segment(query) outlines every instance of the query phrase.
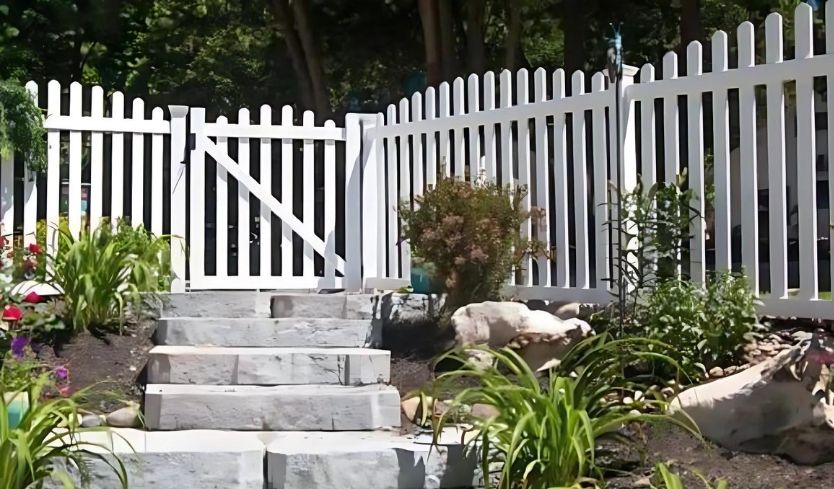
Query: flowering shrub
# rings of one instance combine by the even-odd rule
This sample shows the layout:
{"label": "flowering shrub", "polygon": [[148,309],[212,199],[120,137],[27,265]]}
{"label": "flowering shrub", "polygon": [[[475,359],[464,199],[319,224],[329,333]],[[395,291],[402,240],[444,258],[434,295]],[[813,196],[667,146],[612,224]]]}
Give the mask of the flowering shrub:
{"label": "flowering shrub", "polygon": [[544,253],[543,244],[522,237],[520,233],[521,224],[527,219],[540,216],[536,211],[523,212],[519,206],[526,191],[523,187],[515,190],[491,183],[479,182],[472,184],[459,180],[446,178],[439,180],[436,186],[417,199],[417,206],[413,210],[408,203],[402,203],[399,211],[403,221],[403,237],[409,241],[415,257],[433,265],[447,295],[446,308],[498,298],[503,284],[526,255]]}

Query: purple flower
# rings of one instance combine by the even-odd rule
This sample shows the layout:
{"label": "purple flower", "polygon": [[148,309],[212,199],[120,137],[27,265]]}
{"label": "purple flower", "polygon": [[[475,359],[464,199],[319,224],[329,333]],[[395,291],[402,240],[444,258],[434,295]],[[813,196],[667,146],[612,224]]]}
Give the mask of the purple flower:
{"label": "purple flower", "polygon": [[22,359],[25,353],[25,349],[29,344],[28,338],[21,336],[17,336],[12,339],[11,344],[11,349],[13,357],[17,359]]}
{"label": "purple flower", "polygon": [[59,366],[54,370],[54,374],[56,378],[56,379],[62,381],[67,379],[69,374],[69,373],[68,369],[64,366]]}

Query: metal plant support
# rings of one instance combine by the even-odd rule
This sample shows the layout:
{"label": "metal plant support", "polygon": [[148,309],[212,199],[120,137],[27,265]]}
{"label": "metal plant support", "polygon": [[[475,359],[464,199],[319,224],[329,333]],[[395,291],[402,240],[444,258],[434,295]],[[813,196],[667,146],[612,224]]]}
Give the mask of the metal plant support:
{"label": "metal plant support", "polygon": [[610,24],[613,34],[608,41],[609,46],[607,52],[607,67],[609,82],[615,86],[615,131],[616,135],[615,154],[615,159],[617,171],[616,178],[617,208],[617,257],[619,270],[617,277],[619,316],[619,326],[622,331],[625,311],[626,295],[623,273],[623,257],[622,200],[622,159],[621,148],[622,144],[621,135],[621,86],[623,70],[621,23],[616,25]]}

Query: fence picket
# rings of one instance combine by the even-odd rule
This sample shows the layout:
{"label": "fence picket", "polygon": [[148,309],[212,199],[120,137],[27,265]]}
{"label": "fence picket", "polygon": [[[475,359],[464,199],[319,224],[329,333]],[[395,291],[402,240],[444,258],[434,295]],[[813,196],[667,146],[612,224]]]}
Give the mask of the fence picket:
{"label": "fence picket", "polygon": [[[399,227],[397,230],[397,242],[401,235],[402,225],[399,221],[396,209],[399,205],[413,205],[411,193],[411,182],[409,140],[409,136],[406,135],[399,138],[399,177],[400,181],[399,190],[399,198],[395,205],[394,213]],[[403,276],[407,276],[411,268],[410,261],[410,243],[406,240],[402,240],[399,245],[400,261]],[[407,124],[409,121],[409,104],[407,98],[402,98],[399,104],[399,124]],[[461,158],[455,161],[463,161]]]}
{"label": "fence picket", "polygon": [[[716,201],[714,206],[715,258],[715,265],[717,270],[731,270],[731,217],[730,213],[731,191],[731,186],[729,160],[730,144],[729,139],[729,109],[727,88],[719,87],[713,91],[714,179]],[[727,35],[724,31],[717,31],[712,38],[712,70],[716,73],[725,72],[728,68]]]}
{"label": "fence picket", "polygon": [[14,218],[15,213],[14,190],[14,155],[0,156],[0,214],[2,214],[2,232],[4,236],[13,236],[15,231]]}
{"label": "fence picket", "polygon": [[[153,196],[163,196],[163,159],[164,143],[162,134],[152,134],[151,139],[151,199],[150,203],[151,217],[151,231],[158,236],[163,234],[163,201],[160,199],[154,199]],[[164,116],[162,107],[155,107],[152,112],[152,120],[162,121]]]}
{"label": "fence picket", "polygon": [[[525,118],[517,121],[517,140],[518,184],[525,186],[527,190],[521,200],[520,209],[524,214],[531,209],[531,195],[533,191],[531,177],[531,148],[530,141],[529,120]],[[516,103],[520,106],[529,104],[529,83],[527,70],[523,68],[517,71],[516,88]],[[532,261],[528,255],[521,260],[520,273],[520,281],[517,285],[531,286],[533,274],[532,267]],[[531,219],[526,219],[522,222],[521,235],[524,240],[533,236]]]}
{"label": "fence picket", "polygon": [[[215,223],[216,239],[216,277],[226,277],[229,275],[228,268],[228,261],[229,247],[228,242],[229,232],[228,215],[229,211],[228,200],[228,171],[220,165],[217,165],[216,182],[216,219]],[[217,143],[218,148],[223,154],[228,154],[228,137],[217,136]],[[228,121],[224,115],[217,118],[216,123],[221,126],[227,125]]]}
{"label": "fence picket", "polygon": [[[237,238],[238,264],[237,276],[248,277],[251,269],[250,256],[250,196],[249,192],[241,182],[238,182],[238,211],[237,228],[238,234]],[[238,142],[238,163],[244,173],[250,174],[250,143],[249,138],[241,137]],[[241,108],[238,112],[238,124],[242,126],[249,126],[250,122],[250,115],[249,110],[245,108]]]}
{"label": "fence picket", "polygon": [[[57,249],[57,240],[56,233],[58,232],[59,220],[60,174],[60,131],[56,129],[49,129],[47,133],[47,183],[46,236],[47,241],[46,245],[48,253],[53,256]],[[59,82],[52,80],[47,84],[47,116],[61,116],[61,88]],[[4,235],[8,229],[4,227]],[[1,167],[6,168],[7,164]]]}
{"label": "fence picket", "polygon": [[[72,236],[79,236],[82,226],[81,205],[82,135],[81,131],[70,131],[69,144],[69,166],[68,199],[68,225]],[[72,82],[70,86],[70,97],[69,114],[72,119],[80,119],[82,115],[82,88],[79,82]]]}
{"label": "fence picket", "polygon": [[[324,140],[324,152],[323,179],[324,187],[322,203],[323,207],[323,236],[326,254],[324,264],[325,285],[336,288],[336,268],[335,264],[336,252],[336,169],[335,140]],[[324,123],[324,127],[335,128],[335,124],[332,120],[328,120]]]}
{"label": "fence picket", "polygon": [[[436,186],[437,176],[438,158],[436,152],[436,142],[437,132],[431,131],[425,134],[426,141],[425,152],[425,185],[426,189]],[[426,91],[425,100],[426,111],[425,109],[426,120],[432,120],[436,119],[436,106],[435,91],[433,87],[429,87]]]}
{"label": "fence picket", "polygon": [[[536,231],[535,238],[545,245],[546,250],[550,248],[550,240],[548,223],[550,215],[550,184],[548,130],[546,117],[538,116],[534,120],[535,128],[535,158],[536,194],[535,207],[543,213],[536,221]],[[539,67],[534,73],[534,103],[540,103],[547,100],[547,71]],[[551,270],[549,257],[540,255],[537,259],[537,285],[542,286],[549,286],[551,282]]]}
{"label": "fence picket", "polygon": [[[417,133],[412,136],[412,153],[413,194],[416,198],[424,193],[424,184],[423,177],[424,173],[423,150],[423,134]],[[422,96],[419,92],[415,92],[412,96],[411,100],[412,114],[412,120],[417,121],[423,120],[422,107]],[[414,205],[417,205],[416,200]]]}
{"label": "fence picket", "polygon": [[[595,106],[592,112],[593,162],[592,161],[594,182],[592,187],[595,243],[595,286],[601,289],[607,287],[609,255],[609,243],[608,228],[606,224],[608,205],[608,184],[609,180],[608,149],[606,138],[606,115],[605,106]],[[592,92],[605,92],[605,76],[600,71],[592,76]]]}
{"label": "fence picket", "polygon": [[[784,88],[782,82],[772,82],[766,86],[768,187],[770,295],[774,297],[784,298],[787,294],[787,266],[786,227],[787,223],[785,185],[786,174],[785,165],[785,115]],[[766,62],[770,64],[783,62],[783,42],[782,17],[777,13],[772,13],[766,19]]]}
{"label": "fence picket", "polygon": [[[655,103],[654,99],[650,99],[641,101],[641,179],[644,185],[645,190],[648,191],[649,187],[657,181],[656,152],[656,142]],[[655,73],[654,66],[650,64],[645,64],[640,71],[640,83],[651,83],[655,81]]]}
{"label": "fence picket", "polygon": [[[29,170],[27,165],[24,165],[24,176],[23,180],[24,184],[23,193],[24,210],[23,215],[23,235],[24,245],[36,242],[36,231],[38,198],[37,175]],[[38,87],[36,83],[30,81],[24,86],[32,98],[36,105],[38,101]]]}
{"label": "fence picket", "polygon": [[[206,230],[205,195],[206,182],[205,177],[205,152],[203,138],[197,137],[190,155],[189,169],[190,173],[190,221],[189,244],[189,264],[190,278],[192,287],[205,277],[205,234]],[[205,123],[205,109],[196,107],[190,109],[190,123],[191,131],[196,134],[201,134]]]}
{"label": "fence picket", "polygon": [[[302,148],[303,150],[302,190],[303,202],[303,223],[309,234],[314,232],[316,194],[314,173],[315,165],[314,141],[311,139],[304,139]],[[310,277],[314,276],[314,254],[312,246],[309,242],[305,241],[303,246],[302,277]],[[302,118],[302,125],[306,128],[314,127],[315,122],[315,117],[312,111],[304,111]]]}
{"label": "fence picket", "polygon": [[[501,165],[500,182],[502,186],[514,185],[514,180],[512,174],[512,169],[513,165],[512,160],[512,138],[511,121],[502,121],[500,125],[500,137]],[[500,75],[499,87],[500,93],[500,108],[506,108],[512,106],[511,85],[511,74],[509,70],[503,70]]]}
{"label": "fence picket", "polygon": [[[742,265],[751,287],[757,290],[758,282],[758,224],[757,181],[756,106],[754,80],[739,87],[739,124],[740,144],[739,148],[740,170],[740,187],[742,247]],[[738,29],[738,67],[751,67],[755,64],[754,41],[754,28],[751,22],[744,22]]]}
{"label": "fence picket", "polygon": [[[496,181],[497,177],[495,129],[495,124],[489,123],[484,126],[485,177],[489,181]],[[495,77],[494,73],[490,71],[485,74],[483,78],[484,87],[483,94],[484,99],[483,106],[483,111],[490,111],[495,109]]]}
{"label": "fence picket", "polygon": [[[388,276],[395,278],[400,278],[398,236],[398,219],[396,208],[399,195],[398,188],[398,155],[396,151],[396,142],[393,136],[386,139],[386,163],[388,179],[387,184],[387,200],[384,208],[388,218],[387,224],[388,236],[387,240],[388,246]],[[386,125],[393,125],[397,124],[395,107],[392,103],[387,109]],[[441,92],[441,108],[442,106],[442,90]],[[448,167],[445,171],[448,177]]]}
{"label": "fence picket", "polygon": [[[553,137],[554,164],[555,168],[554,173],[555,199],[553,207],[554,211],[555,235],[556,274],[554,286],[565,288],[569,287],[570,259],[568,220],[568,191],[566,114],[562,112],[554,114]],[[565,98],[565,72],[560,68],[553,73],[553,100],[557,102]]]}
{"label": "fence picket", "polygon": [[[138,133],[133,133],[132,140],[132,172],[131,213],[131,225],[135,227],[144,224],[144,200],[143,196],[144,190],[144,134]],[[144,114],[144,100],[136,98],[133,102],[131,119],[134,121],[142,121],[145,119]]]}
{"label": "fence picket", "polygon": [[[679,130],[678,107],[677,95],[664,97],[663,102],[664,112],[663,116],[664,126],[664,182],[669,183],[674,182],[677,175],[680,169],[679,154]],[[677,79],[678,75],[677,53],[669,52],[663,58],[663,80]]]}
{"label": "fence picket", "polygon": [[[448,130],[441,130],[439,133],[439,151],[440,153],[439,170],[443,178],[451,176],[451,166],[452,164],[450,143]],[[439,118],[449,118],[451,113],[450,87],[447,82],[442,82],[439,87]]]}
{"label": "fence picket", "polygon": [[[292,139],[282,139],[281,144],[281,187],[282,187],[280,200],[283,204],[293,208],[294,168],[294,151]],[[281,276],[286,278],[294,276],[293,263],[293,232],[289,224],[282,222],[281,255]],[[286,105],[282,107],[281,121],[281,125],[286,128],[292,127],[294,119],[292,106]]]}
{"label": "fence picket", "polygon": [[[834,212],[834,129],[834,88],[834,76],[830,75],[826,77],[826,86],[827,99],[826,103],[827,111],[827,124],[828,172],[829,196],[829,213]],[[825,52],[829,54],[834,54],[834,3],[827,3],[825,10]],[[834,284],[834,259],[829,259],[831,280]],[[829,226],[829,243],[834,242],[834,227]]]}
{"label": "fence picket", "polygon": [[[465,155],[466,151],[464,141],[464,127],[456,125],[453,131],[453,147],[452,158],[454,169],[454,176],[458,179],[464,179],[466,171],[466,160]],[[466,113],[465,106],[464,82],[462,78],[458,77],[453,82],[452,96],[453,112],[453,116],[461,116]]]}
{"label": "fence picket", "polygon": [[[89,196],[90,202],[90,229],[93,230],[99,227],[103,213],[104,192],[103,171],[103,133],[99,131],[92,131],[91,136],[90,158],[91,170],[91,180]],[[91,92],[91,117],[104,117],[104,95],[102,87],[98,86],[93,86]],[[159,208],[161,214],[161,206]]]}
{"label": "fence picket", "polygon": [[480,128],[478,121],[477,112],[480,112],[479,103],[480,98],[479,91],[479,79],[477,74],[471,74],[467,80],[468,85],[467,94],[468,98],[467,113],[473,115],[468,118],[472,120],[467,129],[468,133],[468,158],[470,177],[470,181],[475,182],[480,176],[482,170],[480,156]]}
{"label": "fence picket", "polygon": [[[124,134],[120,132],[112,134],[111,153],[111,180],[112,184],[111,191],[111,225],[115,229],[118,220],[124,217]],[[111,97],[111,118],[115,120],[120,120],[124,119],[124,95],[120,92],[114,92]]]}
{"label": "fence picket", "polygon": [[[799,276],[800,286],[799,297],[808,300],[818,299],[817,250],[816,172],[815,158],[816,152],[815,130],[814,85],[813,77],[799,75],[796,80],[797,156],[797,187],[802,190],[798,194],[799,258]],[[813,58],[813,42],[812,9],[808,4],[802,3],[795,8],[795,58],[799,60]]]}
{"label": "fence picket", "polygon": [[[695,283],[703,283],[705,279],[705,237],[704,214],[705,210],[704,197],[705,184],[704,179],[704,146],[702,93],[698,91],[687,96],[687,136],[689,188],[695,192],[694,201],[690,205],[695,209],[691,223],[690,254],[690,276]],[[703,55],[701,43],[695,40],[687,48],[687,77],[696,77],[702,74]]]}
{"label": "fence picket", "polygon": [[[266,204],[261,201],[258,225],[259,233],[258,239],[260,256],[259,263],[259,274],[262,281],[272,276],[272,213]],[[272,138],[261,138],[259,142],[260,146],[260,166],[259,183],[267,189],[272,195]],[[272,107],[266,104],[261,106],[260,110],[259,125],[266,127],[272,126]]]}
{"label": "fence picket", "polygon": [[[586,142],[585,114],[584,110],[573,113],[572,121],[573,151],[573,170],[575,229],[575,252],[576,256],[575,275],[576,288],[587,288],[589,283],[588,242],[587,179]],[[583,71],[576,71],[572,77],[572,96],[579,96],[585,93],[585,80]]]}

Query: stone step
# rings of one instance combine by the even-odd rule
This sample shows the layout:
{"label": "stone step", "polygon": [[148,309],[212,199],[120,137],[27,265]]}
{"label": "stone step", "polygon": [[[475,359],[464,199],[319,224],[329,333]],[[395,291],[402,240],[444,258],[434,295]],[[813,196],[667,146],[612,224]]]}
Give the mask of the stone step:
{"label": "stone step", "polygon": [[233,347],[157,346],[150,350],[148,366],[148,383],[157,384],[269,385],[306,384],[326,384],[355,385],[388,383],[390,374],[390,351],[362,348],[326,348],[304,347],[277,348],[269,347]]}
{"label": "stone step", "polygon": [[270,317],[270,302],[274,292],[232,291],[208,291],[202,292],[171,293],[160,296],[159,317],[234,317],[238,318],[257,317],[265,318]]}
{"label": "stone step", "polygon": [[154,340],[158,345],[209,346],[297,347],[304,346],[331,347],[359,347],[377,344],[382,330],[369,320],[324,318],[320,319],[288,318],[275,319],[269,318],[203,318],[167,317],[158,320]]}
{"label": "stone step", "polygon": [[[460,443],[460,432],[441,435],[440,446],[432,447],[410,435],[401,435],[391,432],[238,432],[199,430],[168,432],[151,432],[117,428],[110,431],[85,432],[75,435],[82,441],[96,444],[86,448],[114,462],[110,449],[125,465],[129,489],[265,489],[435,489],[480,486],[475,454],[467,455]],[[103,460],[86,455],[90,489],[113,489],[121,486],[117,477]],[[61,489],[64,485],[54,480],[46,483],[47,489]],[[69,468],[70,475],[80,487],[80,478],[76,470]]]}
{"label": "stone step", "polygon": [[271,301],[271,317],[276,318],[330,318],[353,319],[372,319],[374,314],[374,296],[370,294],[273,294]]}
{"label": "stone step", "polygon": [[294,431],[334,431],[367,430],[400,426],[400,397],[396,388],[382,385],[354,386],[308,385],[274,386],[225,386],[203,385],[147,384],[145,394],[145,423],[152,430],[219,429],[235,430]]}

